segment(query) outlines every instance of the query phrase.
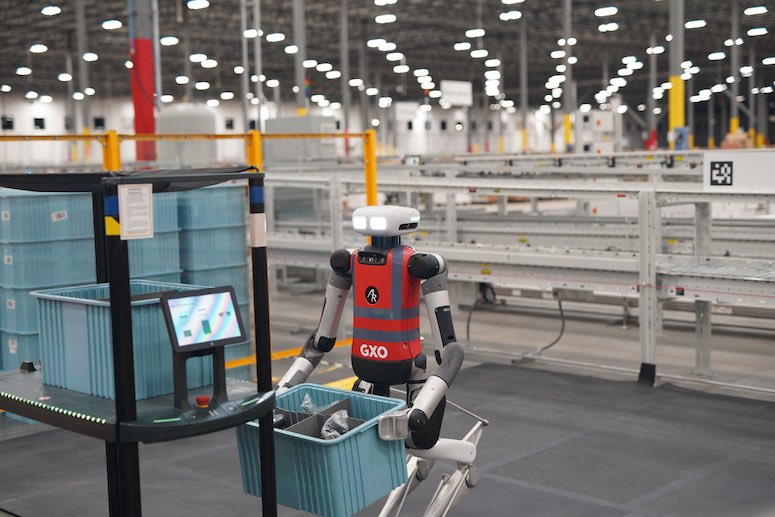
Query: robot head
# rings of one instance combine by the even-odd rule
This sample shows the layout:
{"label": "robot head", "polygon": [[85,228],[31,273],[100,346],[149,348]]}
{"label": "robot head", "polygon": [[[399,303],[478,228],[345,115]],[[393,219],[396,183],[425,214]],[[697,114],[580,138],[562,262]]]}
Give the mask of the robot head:
{"label": "robot head", "polygon": [[393,237],[412,233],[417,229],[420,219],[420,214],[418,210],[408,207],[383,205],[385,206],[367,206],[356,209],[353,213],[352,220],[355,231],[363,235],[379,237]]}

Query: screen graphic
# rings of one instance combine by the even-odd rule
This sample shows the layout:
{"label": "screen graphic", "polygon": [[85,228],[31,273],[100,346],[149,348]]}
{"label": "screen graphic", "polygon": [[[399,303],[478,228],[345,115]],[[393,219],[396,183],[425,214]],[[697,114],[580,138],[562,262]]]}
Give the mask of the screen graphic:
{"label": "screen graphic", "polygon": [[176,335],[178,347],[183,347],[238,338],[242,336],[238,317],[232,297],[229,292],[218,292],[186,297],[174,298],[167,300],[172,329]]}

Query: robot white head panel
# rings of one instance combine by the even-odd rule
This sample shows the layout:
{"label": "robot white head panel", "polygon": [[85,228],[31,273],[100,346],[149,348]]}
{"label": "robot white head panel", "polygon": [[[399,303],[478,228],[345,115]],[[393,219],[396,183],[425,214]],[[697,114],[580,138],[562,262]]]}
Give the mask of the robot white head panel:
{"label": "robot white head panel", "polygon": [[383,205],[384,206],[367,206],[356,209],[353,213],[352,220],[354,230],[360,234],[377,237],[391,237],[409,234],[416,230],[420,221],[420,213],[417,209],[408,207]]}

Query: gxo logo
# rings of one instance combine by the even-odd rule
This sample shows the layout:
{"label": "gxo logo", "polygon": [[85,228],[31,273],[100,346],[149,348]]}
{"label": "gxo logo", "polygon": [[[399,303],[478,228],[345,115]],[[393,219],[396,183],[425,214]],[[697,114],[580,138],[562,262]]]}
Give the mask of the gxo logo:
{"label": "gxo logo", "polygon": [[367,344],[362,344],[360,347],[360,351],[361,355],[367,358],[371,358],[386,359],[388,355],[388,349],[384,346],[371,345]]}

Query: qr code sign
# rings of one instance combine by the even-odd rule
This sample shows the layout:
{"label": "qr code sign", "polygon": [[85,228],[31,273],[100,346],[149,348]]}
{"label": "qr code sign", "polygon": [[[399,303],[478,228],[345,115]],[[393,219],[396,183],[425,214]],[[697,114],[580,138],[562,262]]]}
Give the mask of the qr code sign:
{"label": "qr code sign", "polygon": [[733,186],[733,162],[711,162],[710,167],[710,186]]}

